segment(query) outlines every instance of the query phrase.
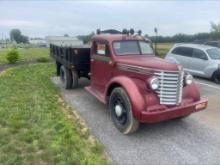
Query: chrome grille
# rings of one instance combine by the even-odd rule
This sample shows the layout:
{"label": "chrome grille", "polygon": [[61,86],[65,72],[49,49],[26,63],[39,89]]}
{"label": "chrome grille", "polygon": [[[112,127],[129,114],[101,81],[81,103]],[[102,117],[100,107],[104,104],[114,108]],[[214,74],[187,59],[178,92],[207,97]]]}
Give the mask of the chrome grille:
{"label": "chrome grille", "polygon": [[156,72],[155,75],[156,76],[159,78],[160,85],[158,90],[156,91],[158,96],[160,99],[160,104],[167,105],[177,105],[181,103],[182,99],[183,80],[184,72],[182,71],[176,71],[171,72],[167,71],[162,71],[160,72]]}

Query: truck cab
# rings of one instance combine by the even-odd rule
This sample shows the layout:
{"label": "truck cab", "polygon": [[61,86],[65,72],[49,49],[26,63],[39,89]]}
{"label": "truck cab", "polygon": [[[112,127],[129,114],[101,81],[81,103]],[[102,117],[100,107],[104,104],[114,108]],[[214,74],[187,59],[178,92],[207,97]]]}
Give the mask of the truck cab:
{"label": "truck cab", "polygon": [[[187,116],[194,112],[197,112],[206,108],[207,106],[207,99],[200,99],[200,94],[192,76],[189,74],[184,72],[182,67],[155,56],[150,40],[146,39],[140,35],[127,32],[123,34],[98,34],[93,37],[91,41],[91,45],[89,57],[90,61],[90,69],[87,76],[91,81],[90,85],[84,88],[101,102],[105,104],[109,107],[110,113],[115,126],[124,134],[128,134],[137,130],[139,126],[139,123],[154,123],[176,118],[182,118]],[[70,67],[67,70],[71,79],[74,83],[80,76],[81,72],[75,67]],[[62,63],[58,62],[61,67]]]}

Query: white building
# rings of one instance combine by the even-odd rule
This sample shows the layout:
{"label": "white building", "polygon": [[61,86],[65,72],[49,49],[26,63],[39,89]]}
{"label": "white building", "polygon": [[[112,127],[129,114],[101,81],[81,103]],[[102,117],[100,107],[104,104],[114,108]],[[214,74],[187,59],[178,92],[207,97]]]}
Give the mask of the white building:
{"label": "white building", "polygon": [[29,42],[30,44],[41,47],[46,47],[47,45],[46,41],[44,40],[46,39],[30,39]]}

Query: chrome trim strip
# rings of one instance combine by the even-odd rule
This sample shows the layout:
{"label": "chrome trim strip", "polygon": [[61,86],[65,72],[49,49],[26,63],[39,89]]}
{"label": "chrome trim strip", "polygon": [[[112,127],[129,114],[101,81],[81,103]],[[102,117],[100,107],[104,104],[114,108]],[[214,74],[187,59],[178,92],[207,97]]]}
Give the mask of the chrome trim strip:
{"label": "chrome trim strip", "polygon": [[156,74],[160,74],[161,71],[162,72],[177,73],[179,73],[179,71],[175,71],[163,70],[148,68],[143,67],[132,65],[120,63],[117,63],[118,68],[119,67],[121,66],[124,67],[122,66],[127,67],[134,68],[144,70],[149,72],[149,71],[153,73],[155,72],[159,72],[159,73],[154,73]]}
{"label": "chrome trim strip", "polygon": [[141,67],[131,65],[123,64],[118,63],[117,65],[118,69],[125,71],[136,73],[147,75],[154,75],[154,71],[151,69],[149,69]]}
{"label": "chrome trim strip", "polygon": [[125,71],[136,73],[147,75],[153,75],[154,73],[150,71],[147,70],[134,67],[126,66],[118,66],[118,69]]}

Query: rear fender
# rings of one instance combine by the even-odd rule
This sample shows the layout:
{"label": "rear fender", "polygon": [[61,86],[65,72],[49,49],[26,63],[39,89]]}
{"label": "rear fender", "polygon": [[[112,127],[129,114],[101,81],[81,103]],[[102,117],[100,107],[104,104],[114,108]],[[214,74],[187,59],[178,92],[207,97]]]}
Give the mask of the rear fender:
{"label": "rear fender", "polygon": [[109,82],[105,91],[105,98],[107,102],[108,100],[108,95],[110,95],[110,90],[112,90],[112,85],[118,84],[116,86],[116,87],[119,86],[123,88],[128,95],[129,98],[132,106],[132,111],[135,118],[140,118],[141,112],[142,111],[146,108],[145,105],[146,105],[145,100],[140,91],[137,84],[135,83],[135,79],[124,76],[119,76],[114,78]]}

